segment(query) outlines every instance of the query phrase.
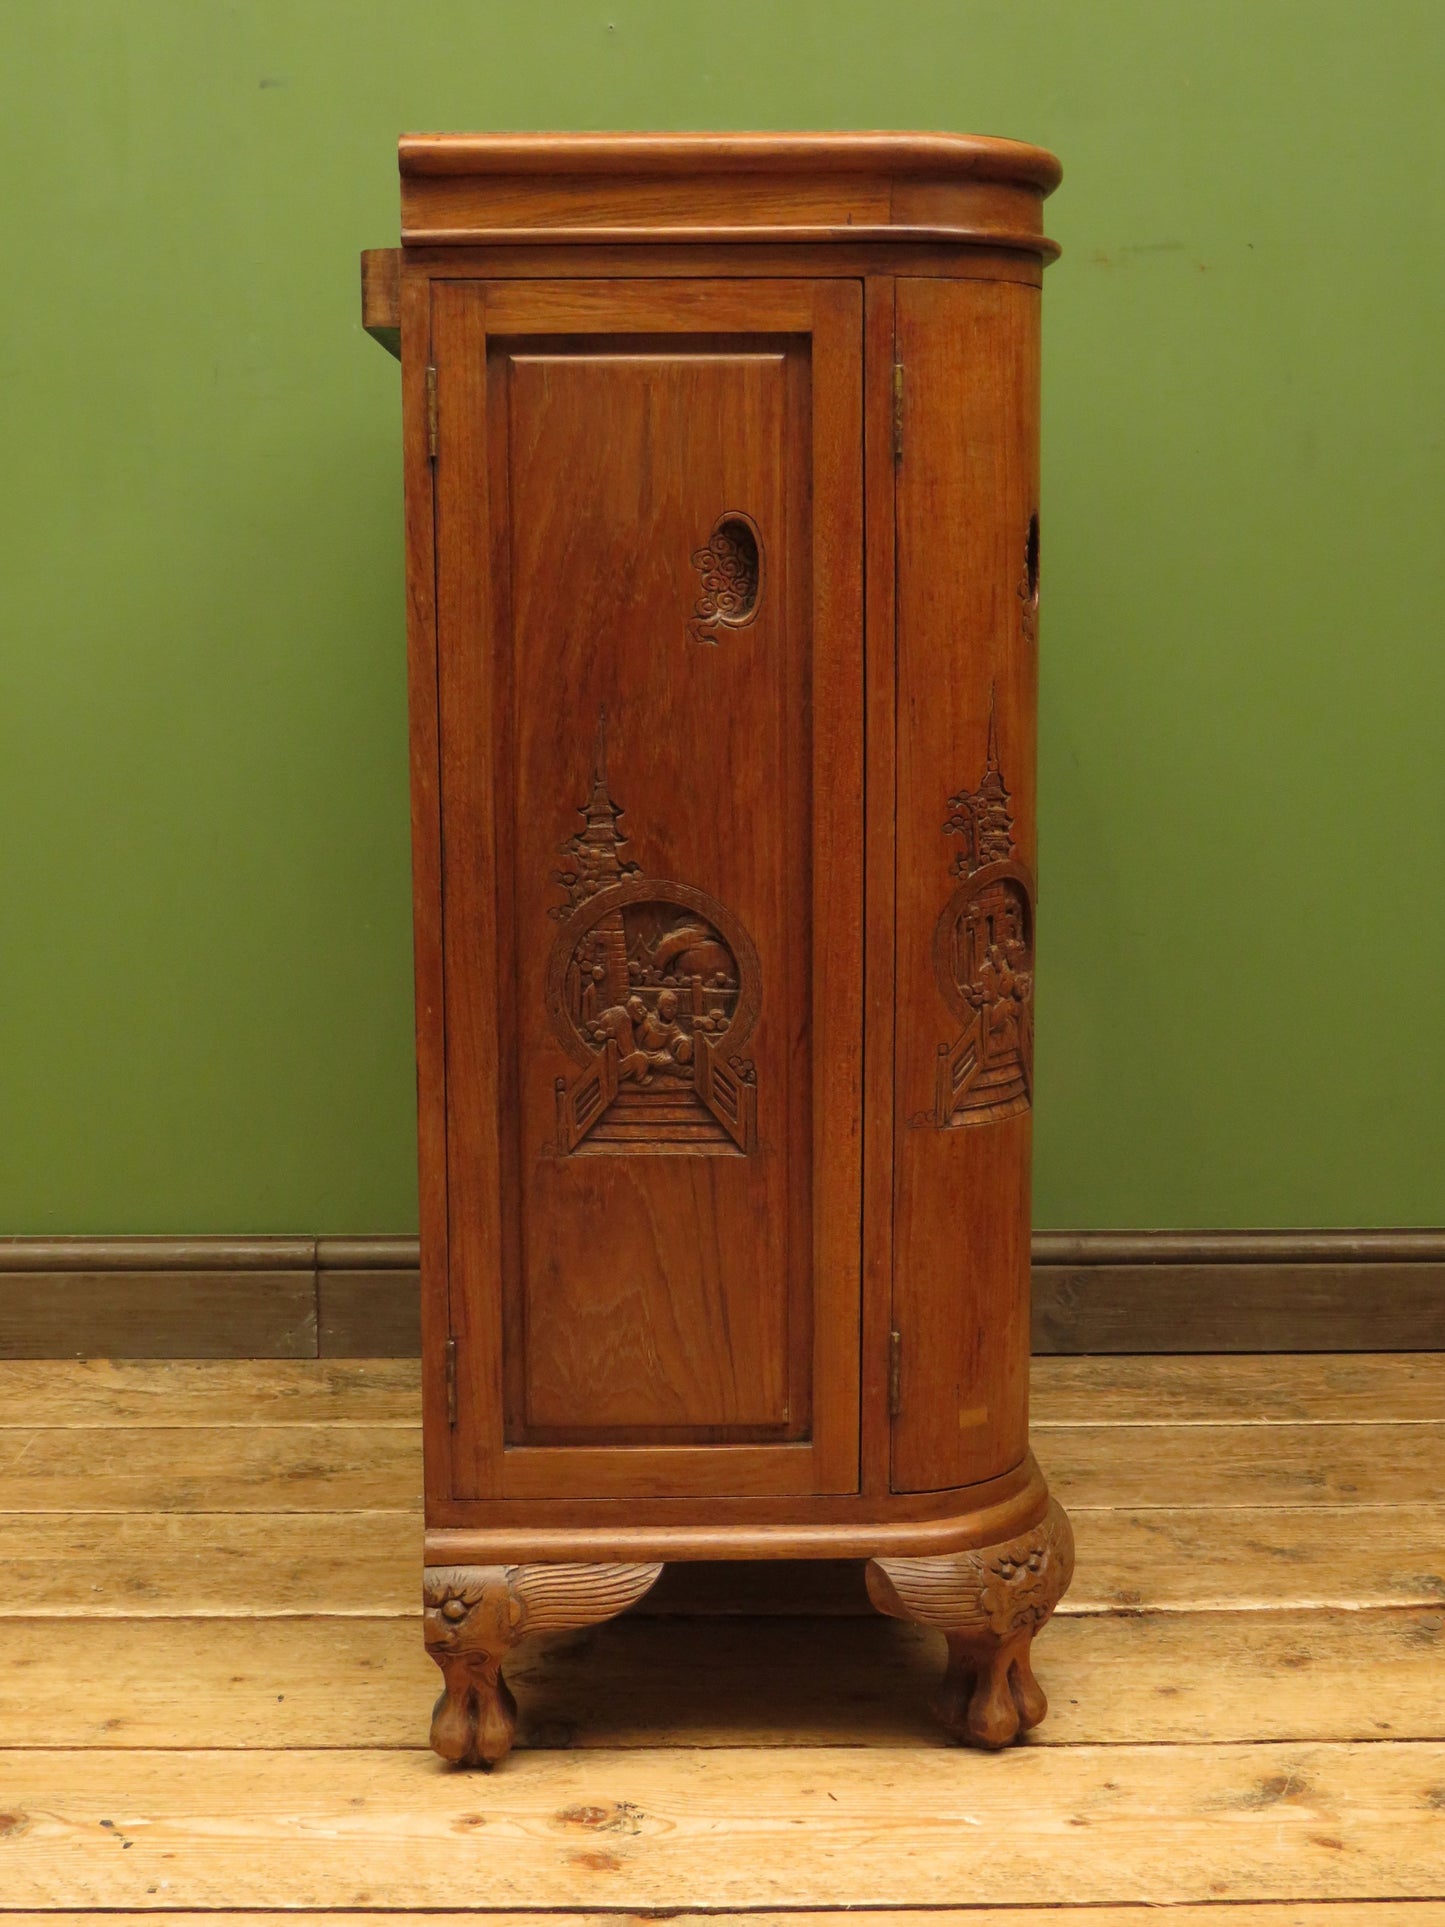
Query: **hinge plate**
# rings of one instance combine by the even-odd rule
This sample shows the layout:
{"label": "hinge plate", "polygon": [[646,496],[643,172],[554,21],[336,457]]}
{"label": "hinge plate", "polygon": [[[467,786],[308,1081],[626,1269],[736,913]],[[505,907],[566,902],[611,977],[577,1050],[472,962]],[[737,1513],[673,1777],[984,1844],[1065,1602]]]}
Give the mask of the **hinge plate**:
{"label": "hinge plate", "polygon": [[448,1425],[455,1426],[457,1422],[457,1347],[455,1337],[448,1336],[445,1346],[445,1374],[447,1415]]}
{"label": "hinge plate", "polygon": [[428,365],[426,371],[426,417],[428,458],[434,461],[438,453],[438,426],[437,371],[435,365]]}
{"label": "hinge plate", "polygon": [[901,1332],[895,1329],[890,1332],[888,1387],[888,1407],[890,1417],[898,1417],[901,1407],[901,1363],[902,1341]]}
{"label": "hinge plate", "polygon": [[903,451],[904,391],[904,368],[902,362],[895,362],[892,369],[892,450],[895,463],[902,461]]}

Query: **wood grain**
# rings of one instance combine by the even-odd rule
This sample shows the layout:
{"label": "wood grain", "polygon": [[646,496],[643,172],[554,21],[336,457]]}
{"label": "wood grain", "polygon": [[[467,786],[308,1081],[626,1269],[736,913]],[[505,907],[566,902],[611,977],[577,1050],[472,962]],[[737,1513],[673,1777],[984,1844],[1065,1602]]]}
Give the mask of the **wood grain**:
{"label": "wood grain", "polygon": [[400,296],[401,250],[396,248],[362,250],[360,258],[362,324],[366,331],[393,355],[400,359]]}
{"label": "wood grain", "polygon": [[[845,1492],[857,1488],[857,1085],[860,798],[859,516],[861,294],[851,283],[609,282],[442,284],[434,296],[439,394],[439,566],[445,775],[451,1171],[480,1207],[453,1217],[452,1317],[458,1357],[457,1476],[438,1498]],[[577,1074],[562,1045],[581,1020],[559,1002],[557,914],[587,909],[558,884],[559,867],[593,793],[610,853],[620,808],[639,912],[684,888],[739,958],[757,956],[746,1052],[757,1063],[758,1144],[701,1156],[691,1139],[666,1157],[582,1156],[597,1143],[556,1145],[557,1081]],[[711,648],[688,639],[697,582],[687,559],[727,508],[745,508],[763,534],[768,589],[752,623]],[[514,1197],[517,1209],[490,1214],[485,1197]],[[613,532],[584,546],[576,529]]]}
{"label": "wood grain", "polygon": [[422,1343],[426,1364],[423,1374],[424,1461],[429,1481],[449,1490],[451,1475],[447,1341],[451,1333],[448,1175],[446,1161],[446,1049],[443,944],[440,911],[442,848],[435,493],[432,457],[432,324],[430,279],[403,261],[401,281],[402,347],[402,418],[414,972],[419,1188],[418,1197]]}
{"label": "wood grain", "polygon": [[[494,1927],[615,1927],[617,1914],[589,1910],[464,1913],[428,1910],[425,1916],[368,1909],[363,1914],[344,1910],[268,1912],[226,1911],[224,1927],[420,1927],[475,1927],[479,1919]],[[1228,1917],[1229,1927],[1445,1927],[1445,1903],[1392,1900],[1232,1904]],[[921,1909],[870,1909],[869,1927],[1060,1927],[1065,1917],[1058,1909],[1026,1907],[952,1909],[932,1906]],[[668,1911],[667,1919],[678,1927],[719,1927],[722,1922],[744,1927],[841,1927],[837,1910],[788,1909],[782,1913],[749,1909],[745,1915],[720,1911],[701,1914]],[[1094,1907],[1086,1927],[1159,1927],[1157,1911],[1148,1906]],[[8,1913],[6,1927],[97,1927],[94,1912]],[[1203,1904],[1171,1907],[1170,1927],[1219,1927],[1219,1912]],[[215,1915],[168,1910],[166,1927],[215,1927]],[[106,1921],[118,1927],[156,1919],[153,1913],[106,1909]]]}
{"label": "wood grain", "polygon": [[959,845],[944,832],[956,797],[976,789],[996,748],[1011,801],[1010,855],[1028,869],[1034,861],[1036,651],[1024,631],[1017,589],[1030,519],[1038,507],[1038,293],[1017,286],[913,280],[896,283],[895,322],[901,377],[902,456],[897,468],[897,673],[899,689],[896,808],[896,1008],[893,1107],[893,1319],[900,1351],[891,1467],[895,1489],[914,1490],[986,1478],[1023,1455],[1027,1429],[1031,1109],[962,1125],[933,1117],[940,1047],[958,1038],[961,1022],[941,996],[935,965],[935,931],[959,881],[952,868]]}
{"label": "wood grain", "polygon": [[[93,1659],[95,1633],[86,1621],[41,1618],[0,1623],[0,1746],[421,1748],[436,1681],[414,1618],[257,1618],[110,1619],[105,1629],[106,1689],[102,1696],[73,1690]],[[1052,1710],[1031,1745],[1436,1738],[1445,1728],[1445,1607],[1348,1612],[1148,1613],[1058,1616],[1038,1642],[1034,1658]],[[524,1642],[508,1669],[521,1704],[521,1747],[947,1745],[928,1709],[944,1664],[940,1636],[874,1615],[820,1621],[794,1618],[674,1619],[632,1615],[589,1633]]]}
{"label": "wood grain", "polygon": [[0,1237],[0,1272],[70,1273],[183,1271],[258,1272],[309,1269],[316,1263],[316,1240],[303,1237],[196,1237],[182,1236],[63,1237]]}
{"label": "wood grain", "polygon": [[269,1616],[274,1614],[417,1615],[421,1564],[421,1519],[418,1513],[81,1513],[0,1514],[0,1617],[39,1613],[73,1618],[194,1615]]}
{"label": "wood grain", "polygon": [[[864,963],[863,1256],[860,1379],[860,1485],[870,1495],[891,1488],[891,1333],[893,1326],[893,1147],[892,1138],[895,864],[893,811],[879,808],[866,813]],[[872,275],[864,283],[864,446],[865,620],[865,795],[893,796],[897,700],[894,635],[896,582],[895,505],[896,463],[892,371],[895,361],[895,279],[890,275]]]}
{"label": "wood grain", "polygon": [[12,1425],[0,1429],[0,1512],[124,1512],[293,1513],[352,1510],[416,1510],[422,1503],[421,1439],[415,1423],[384,1425],[190,1425],[178,1436],[177,1427],[133,1424],[118,1432],[85,1437],[93,1452],[77,1452],[77,1428]]}
{"label": "wood grain", "polygon": [[420,1354],[420,1276],[418,1270],[328,1268],[317,1270],[318,1354],[324,1358],[414,1357]]}
{"label": "wood grain", "polygon": [[[1278,1447],[1317,1497],[1296,1507],[1201,1504],[1075,1510],[1081,1577],[1034,1650],[1051,1717],[1015,1756],[963,1761],[934,1730],[927,1711],[942,1665],[940,1637],[874,1617],[687,1619],[656,1612],[521,1645],[511,1672],[522,1705],[521,1748],[504,1775],[485,1780],[433,1771],[423,1748],[431,1672],[418,1636],[417,1511],[0,1515],[0,1904],[14,1920],[185,1918],[198,1906],[276,1927],[305,1918],[444,1921],[461,1901],[512,1927],[691,1905],[816,1927],[855,1907],[917,1927],[1060,1927],[1064,1909],[1088,1904],[1091,1927],[1145,1927],[1144,1904],[1206,1927],[1200,1897],[1229,1904],[1232,1927],[1438,1927],[1445,1908],[1407,1898],[1445,1892],[1439,1789],[1445,1784],[1445,1508],[1341,1503],[1337,1482],[1351,1452],[1366,1472],[1418,1446],[1437,1453],[1442,1359],[1041,1360],[1034,1370],[1051,1449],[1079,1448],[1074,1468],[1128,1493],[1137,1463],[1158,1463],[1163,1491],[1194,1500],[1263,1478]],[[337,1453],[342,1477],[361,1477],[375,1437],[415,1443],[415,1365],[315,1361],[242,1364],[12,1365],[0,1372],[1,1444],[47,1434],[41,1484],[60,1476],[65,1441],[125,1476],[162,1481],[167,1446],[178,1491],[227,1435],[262,1481],[305,1475],[308,1446]],[[782,1606],[808,1604],[807,1586],[859,1576],[821,1565],[765,1568]],[[102,1653],[105,1690],[83,1690]]]}
{"label": "wood grain", "polygon": [[541,177],[585,172],[629,178],[657,173],[677,177],[788,174],[803,165],[820,175],[847,175],[882,170],[900,179],[951,174],[964,179],[1026,181],[1041,191],[1052,191],[1062,177],[1059,161],[1048,151],[1018,141],[960,133],[874,132],[592,133],[454,134],[418,132],[403,135],[398,144],[398,167],[403,178],[529,173]]}
{"label": "wood grain", "polygon": [[416,1360],[380,1358],[362,1361],[170,1360],[0,1361],[0,1427],[62,1426],[110,1428],[122,1432],[130,1426],[307,1424],[420,1425],[420,1370]]}
{"label": "wood grain", "polygon": [[1355,1262],[1406,1263],[1445,1262],[1445,1228],[1327,1228],[1255,1230],[1246,1229],[1035,1231],[1033,1242],[1034,1263],[1040,1267],[1133,1266],[1144,1264],[1271,1264],[1285,1266]]}
{"label": "wood grain", "polygon": [[[108,1439],[93,1461],[77,1456],[75,1426],[0,1426],[0,1511],[185,1511],[407,1510],[421,1503],[420,1433],[411,1421],[381,1425],[284,1422],[251,1426],[189,1424],[181,1450],[173,1424],[130,1426]],[[1365,1503],[1403,1507],[1432,1502],[1445,1488],[1445,1424],[1423,1422],[1397,1427],[1274,1424],[1265,1438],[1257,1425],[1194,1426],[1175,1434],[1160,1427],[1037,1426],[1034,1433],[1050,1465],[1054,1488],[1075,1508],[1142,1509],[1154,1506],[1177,1510]]]}
{"label": "wood grain", "polygon": [[[1398,1426],[1445,1421],[1445,1354],[1306,1355],[1298,1356],[1052,1356],[1032,1360],[1031,1395],[1033,1419],[1042,1427],[1347,1424]],[[0,1424],[101,1426],[311,1423],[420,1423],[420,1367],[414,1359],[375,1358],[366,1360],[204,1361],[165,1360],[0,1361]]]}
{"label": "wood grain", "polygon": [[1415,1260],[1394,1262],[1298,1263],[1284,1259],[1265,1262],[1098,1264],[1076,1267],[1034,1267],[1032,1345],[1036,1352],[1260,1352],[1437,1351],[1445,1349],[1445,1264]]}
{"label": "wood grain", "polygon": [[587,243],[636,241],[795,240],[821,236],[949,239],[962,244],[1013,248],[1050,259],[1058,250],[1040,234],[1042,198],[1058,181],[1058,162],[1038,148],[965,136],[837,135],[823,136],[406,136],[401,143],[402,233],[408,245],[524,241]]}
{"label": "wood grain", "polygon": [[1031,1370],[1031,1408],[1035,1422],[1054,1428],[1073,1425],[1185,1426],[1218,1424],[1389,1424],[1438,1423],[1445,1419],[1445,1354],[1357,1354],[1347,1355],[1034,1357]]}
{"label": "wood grain", "polygon": [[1437,1500],[1445,1489],[1445,1423],[1422,1422],[1407,1426],[1312,1425],[1199,1425],[1174,1431],[1155,1426],[1033,1427],[1035,1446],[1050,1470],[1051,1485],[1072,1511],[1082,1508],[1285,1506],[1367,1503],[1408,1507]]}
{"label": "wood grain", "polygon": [[1438,1818],[1445,1744],[1410,1743],[1024,1748],[985,1763],[939,1749],[867,1748],[531,1752],[492,1777],[452,1773],[419,1754],[379,1751],[266,1752],[32,1751],[0,1756],[0,1809],[6,1813],[6,1900],[12,1907],[443,1908],[480,1893],[492,1908],[778,1907],[805,1895],[813,1906],[1004,1904],[1026,1893],[1035,1904],[1259,1900],[1435,1897],[1445,1891],[1445,1829]]}
{"label": "wood grain", "polygon": [[[1234,1903],[1227,1918],[1232,1927],[1445,1927],[1445,1903],[1398,1901],[1305,1903]],[[1029,1907],[973,1908],[928,1907],[920,1910],[870,1909],[870,1927],[1059,1927],[1063,1917],[1057,1909]],[[418,1915],[368,1909],[363,1913],[329,1910],[324,1913],[288,1910],[285,1914],[227,1910],[225,1927],[417,1927]],[[617,1914],[575,1909],[562,1913],[547,1911],[464,1913],[427,1910],[424,1927],[475,1927],[479,1918],[496,1927],[615,1927]],[[784,1912],[749,1910],[744,1916],[723,1911],[698,1914],[670,1910],[666,1917],[678,1927],[714,1927],[731,1921],[747,1927],[840,1927],[837,1910],[790,1909]],[[1087,1927],[1159,1927],[1157,1912],[1148,1906],[1126,1906],[1093,1908]],[[43,1914],[17,1911],[6,1916],[10,1927],[96,1927],[94,1912],[47,1911]],[[1170,1927],[1218,1927],[1219,1913],[1203,1904],[1173,1906]],[[216,1927],[214,1914],[168,1910],[167,1927]],[[106,1909],[106,1919],[117,1927],[156,1919],[153,1913]]]}
{"label": "wood grain", "polygon": [[200,1358],[241,1356],[299,1358],[315,1356],[317,1348],[316,1296],[313,1270],[246,1270],[234,1276],[220,1270],[128,1269],[98,1272],[23,1270],[6,1277],[0,1290],[0,1357],[16,1359],[127,1356]]}

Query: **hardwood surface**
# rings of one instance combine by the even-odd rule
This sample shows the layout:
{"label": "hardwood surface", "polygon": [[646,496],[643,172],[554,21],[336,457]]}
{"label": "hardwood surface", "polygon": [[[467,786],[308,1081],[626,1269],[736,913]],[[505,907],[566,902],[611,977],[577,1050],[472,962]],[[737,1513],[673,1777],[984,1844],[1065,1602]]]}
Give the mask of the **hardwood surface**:
{"label": "hardwood surface", "polygon": [[[7,1474],[0,1531],[0,1908],[16,1922],[225,1909],[226,1919],[402,1921],[473,1919],[588,1922],[643,1908],[749,1910],[749,1918],[822,1927],[850,1907],[918,1927],[1058,1927],[1066,1909],[1088,1906],[1079,1927],[1138,1927],[1168,1903],[1181,1927],[1438,1927],[1445,1918],[1445,1513],[1404,1493],[1445,1486],[1445,1357],[1045,1359],[1034,1363],[1034,1414],[1062,1485],[1090,1458],[1089,1495],[1071,1497],[1079,1577],[1033,1651],[1051,1715],[1020,1750],[993,1759],[951,1749],[926,1712],[941,1666],[941,1637],[875,1616],[704,1619],[640,1614],[521,1647],[511,1674],[522,1704],[519,1752],[496,1777],[450,1774],[424,1748],[435,1677],[418,1635],[416,1478],[395,1457],[337,1513],[316,1470],[350,1436],[352,1480],[387,1436],[417,1455],[417,1366],[399,1361],[75,1364],[20,1361],[0,1367]],[[24,1490],[25,1440],[61,1432],[141,1511],[46,1512],[54,1456]],[[271,1511],[236,1512],[195,1478],[209,1439],[227,1429]],[[1375,1485],[1399,1468],[1401,1498],[1361,1504],[1338,1490],[1343,1450]],[[1271,1461],[1283,1447],[1300,1471],[1270,1503]],[[1220,1490],[1215,1473],[1226,1445],[1243,1486]],[[1172,1468],[1153,1494],[1136,1467]]]}
{"label": "hardwood surface", "polygon": [[[1001,1090],[1011,1101],[975,1109],[936,1104],[939,1052],[992,1015],[944,1005],[935,956],[941,921],[984,873],[1014,862],[1020,876],[1005,883],[1031,926],[1037,655],[1016,590],[1038,491],[1038,293],[1015,285],[909,281],[896,288],[902,456],[897,478],[897,675],[900,692],[897,740],[893,1181],[893,1317],[898,1357],[891,1483],[903,1491],[968,1483],[1018,1462],[1028,1443],[1029,1276],[1031,1113],[1026,1066]],[[1007,817],[988,848],[966,848],[946,828],[961,804],[985,795],[991,773],[1007,787]]]}
{"label": "hardwood surface", "polygon": [[1042,200],[1061,179],[1058,161],[1043,150],[1013,141],[953,134],[848,133],[844,134],[626,135],[407,135],[400,142],[403,239],[409,247],[537,242],[548,246],[664,240],[673,245],[746,239],[782,243],[832,238],[948,241],[1049,259],[1059,251],[1041,232]]}
{"label": "hardwood surface", "polygon": [[[1227,1918],[1238,1927],[1441,1927],[1445,1909],[1433,1902],[1335,1902],[1315,1903],[1234,1903]],[[1061,1912],[1048,1908],[1011,1906],[1003,1909],[932,1907],[925,1912],[884,1908],[870,1910],[870,1922],[886,1927],[1058,1927]],[[245,1910],[227,1912],[227,1927],[298,1927],[396,1927],[417,1921],[418,1916],[368,1908],[364,1913],[328,1909],[324,1914],[289,1910],[284,1917]],[[745,1917],[717,1912],[701,1914],[669,1910],[664,1917],[686,1927],[745,1918],[754,1927],[838,1927],[838,1914],[808,1910],[767,1911],[750,1909]],[[564,1914],[546,1910],[498,1911],[484,1916],[495,1927],[554,1927],[563,1920],[577,1927],[616,1927],[617,1913],[582,1909]],[[1159,1927],[1159,1916],[1149,1905],[1094,1907],[1089,1916],[1090,1927]],[[16,1912],[8,1918],[21,1927],[95,1927],[94,1913],[59,1912]],[[1216,1927],[1218,1912],[1185,1903],[1174,1907],[1169,1919],[1177,1927]],[[426,1927],[460,1927],[477,1920],[478,1914],[428,1910]],[[214,1916],[177,1910],[167,1917],[177,1927],[197,1927]],[[106,1909],[108,1919],[121,1925],[153,1918],[140,1912]]]}
{"label": "hardwood surface", "polygon": [[[1341,1263],[1276,1261],[1195,1263],[1175,1261],[1034,1267],[1033,1340],[1035,1351],[1150,1352],[1167,1349],[1204,1352],[1309,1349],[1332,1352],[1360,1349],[1413,1351],[1445,1347],[1445,1265],[1407,1255],[1391,1263],[1352,1257]],[[1341,1233],[1340,1241],[1347,1246],[1353,1234]]]}
{"label": "hardwood surface", "polygon": [[[1445,1909],[1433,1902],[1336,1901],[1319,1903],[1232,1903],[1228,1917],[1238,1927],[1442,1927]],[[869,1920],[878,1927],[1059,1927],[1061,1912],[1047,1907],[955,1908],[944,1906],[926,1910],[870,1909]],[[416,1915],[369,1908],[363,1912],[328,1910],[324,1913],[289,1911],[283,1916],[245,1910],[227,1911],[227,1927],[322,1927],[398,1927],[419,1921]],[[839,1927],[838,1913],[790,1909],[785,1911],[749,1910],[745,1917],[718,1911],[701,1914],[670,1910],[663,1917],[683,1927],[709,1927],[709,1923],[746,1919],[750,1927]],[[492,1927],[554,1927],[565,1920],[573,1927],[616,1927],[617,1913],[582,1909],[566,1913],[542,1910],[488,1912],[485,1917]],[[1089,1914],[1090,1927],[1159,1927],[1159,1913],[1147,1905],[1094,1907]],[[61,1911],[44,1913],[16,1912],[7,1917],[20,1927],[95,1927],[94,1912]],[[1219,1910],[1184,1903],[1172,1908],[1171,1927],[1218,1927]],[[424,1917],[427,1927],[462,1927],[477,1920],[478,1914],[431,1910]],[[181,1910],[167,1916],[178,1927],[197,1927],[215,1916]],[[121,1925],[154,1918],[143,1913],[106,1909],[106,1918]]]}
{"label": "hardwood surface", "polygon": [[[838,1492],[857,1489],[857,1160],[861,815],[861,298],[850,282],[629,281],[441,284],[431,308],[439,419],[436,468],[452,1272],[457,1408],[450,1477],[430,1487],[438,1501]],[[745,621],[702,634],[697,555],[728,510],[755,525],[756,605]],[[714,1079],[746,1055],[757,1130],[733,1139],[698,1093],[715,1048]],[[587,1124],[559,1136],[558,1114],[582,1116],[570,1080],[588,1096]],[[598,1062],[613,1065],[609,1095],[593,1098]]]}
{"label": "hardwood surface", "polygon": [[400,283],[401,249],[362,249],[360,260],[361,271],[362,323],[367,332],[393,355],[400,359]]}

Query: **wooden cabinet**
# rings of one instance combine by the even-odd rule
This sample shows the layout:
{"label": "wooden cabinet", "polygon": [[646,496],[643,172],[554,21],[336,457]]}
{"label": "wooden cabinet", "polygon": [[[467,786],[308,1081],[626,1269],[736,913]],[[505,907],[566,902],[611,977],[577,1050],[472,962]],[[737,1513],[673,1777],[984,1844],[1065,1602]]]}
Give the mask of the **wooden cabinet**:
{"label": "wooden cabinet", "polygon": [[511,1744],[503,1655],[532,1630],[588,1624],[641,1598],[668,1559],[863,1557],[876,1604],[946,1631],[951,1655],[940,1711],[960,1735],[998,1745],[1043,1715],[1027,1649],[1070,1577],[1070,1533],[1027,1448],[1036,641],[1038,330],[1042,204],[1058,166],[1039,149],[961,136],[410,137],[402,141],[403,248],[363,257],[364,317],[403,359],[426,1393],[426,1628],[445,1681],[432,1739],[445,1758],[491,1762]]}

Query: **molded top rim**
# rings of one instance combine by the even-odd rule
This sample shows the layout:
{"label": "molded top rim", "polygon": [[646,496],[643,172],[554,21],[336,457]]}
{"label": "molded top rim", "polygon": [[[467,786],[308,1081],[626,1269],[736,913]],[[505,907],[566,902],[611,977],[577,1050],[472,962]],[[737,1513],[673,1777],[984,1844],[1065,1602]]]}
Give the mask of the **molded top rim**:
{"label": "molded top rim", "polygon": [[1062,179],[1062,168],[1054,154],[1037,146],[1002,138],[951,133],[877,132],[825,133],[649,133],[405,134],[399,140],[399,165],[402,176],[556,174],[763,173],[811,168],[825,173],[873,172],[977,179],[1030,185],[1048,196]]}

